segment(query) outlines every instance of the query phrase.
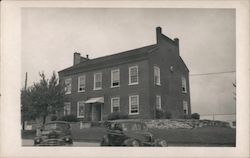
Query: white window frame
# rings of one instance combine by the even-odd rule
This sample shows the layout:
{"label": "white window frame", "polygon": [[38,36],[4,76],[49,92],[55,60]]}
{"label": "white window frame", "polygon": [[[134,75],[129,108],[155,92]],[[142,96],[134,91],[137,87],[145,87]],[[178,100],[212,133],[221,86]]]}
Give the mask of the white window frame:
{"label": "white window frame", "polygon": [[[64,111],[63,112],[64,116],[72,114],[71,113],[71,102],[65,102],[64,105]],[[66,110],[70,112],[66,113]],[[69,109],[66,108],[69,107]]]}
{"label": "white window frame", "polygon": [[113,112],[113,108],[116,107],[113,103],[114,103],[113,100],[118,99],[119,100],[118,103],[119,105],[117,107],[118,107],[119,111],[118,109],[118,113],[120,110],[120,97],[112,97],[111,100],[111,112]]}
{"label": "white window frame", "polygon": [[[96,72],[98,73],[94,73],[94,90],[101,90],[102,88],[102,72]],[[100,78],[101,82],[100,80],[101,84],[101,87],[96,87],[96,75],[99,75],[99,73],[101,77]]]}
{"label": "white window frame", "polygon": [[181,77],[181,83],[182,93],[187,93],[187,82],[185,77]]}
{"label": "white window frame", "polygon": [[[158,110],[162,109],[161,102],[161,95],[156,95],[156,109],[160,109]],[[157,104],[157,99],[159,104],[158,106]],[[159,99],[159,100],[158,101],[158,99]]]}
{"label": "white window frame", "polygon": [[[183,113],[186,115],[188,114],[188,102],[185,100],[183,100]],[[186,110],[186,114],[184,111],[184,110]]]}
{"label": "white window frame", "polygon": [[[135,85],[139,84],[139,76],[138,65],[134,66],[129,67],[129,85]],[[133,82],[132,84],[131,79],[131,69],[132,69],[135,68],[137,69],[137,82]]]}
{"label": "white window frame", "polygon": [[[78,92],[85,92],[86,86],[86,75],[82,75],[78,77]],[[84,78],[84,86],[82,90],[79,89],[81,88],[80,85],[81,87],[80,81],[81,83],[81,78]]]}
{"label": "white window frame", "polygon": [[65,94],[71,94],[72,88],[72,78],[66,78],[64,82],[65,84],[65,92],[66,90]]}
{"label": "white window frame", "polygon": [[[77,104],[77,118],[84,118],[85,116],[85,110],[86,106],[85,108],[85,102],[83,101],[78,101]],[[83,115],[79,115],[80,106],[83,106],[84,108],[84,114]]]}
{"label": "white window frame", "polygon": [[[120,87],[120,69],[114,69],[112,70],[111,71],[111,88]],[[114,74],[112,73],[117,72],[118,72],[119,80],[118,84],[119,82],[119,84],[115,86],[113,85],[114,81],[113,78],[114,80]]]}
{"label": "white window frame", "polygon": [[[161,77],[160,72],[160,67],[158,66],[154,66],[154,81],[155,85],[159,85],[160,87],[161,84],[161,82],[160,75]],[[158,74],[158,80],[155,79],[155,78]]]}
{"label": "white window frame", "polygon": [[[129,98],[129,115],[138,115],[139,113],[139,95],[130,95]],[[132,107],[131,103],[132,99],[131,98],[133,97],[137,97],[137,102],[138,112],[136,113],[132,113],[131,110],[132,110],[131,105]]]}

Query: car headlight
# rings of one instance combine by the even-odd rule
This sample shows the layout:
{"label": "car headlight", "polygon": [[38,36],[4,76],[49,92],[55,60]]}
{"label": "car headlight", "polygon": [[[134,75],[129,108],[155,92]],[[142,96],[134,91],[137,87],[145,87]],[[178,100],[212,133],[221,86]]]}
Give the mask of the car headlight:
{"label": "car headlight", "polygon": [[35,140],[37,144],[38,143],[40,142],[40,139],[37,139]]}

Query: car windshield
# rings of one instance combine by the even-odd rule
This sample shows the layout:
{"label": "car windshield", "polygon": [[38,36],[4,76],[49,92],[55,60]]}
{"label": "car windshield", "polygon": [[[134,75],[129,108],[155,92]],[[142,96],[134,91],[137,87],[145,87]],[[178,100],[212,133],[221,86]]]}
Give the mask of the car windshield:
{"label": "car windshield", "polygon": [[123,132],[124,131],[140,131],[145,130],[143,131],[147,130],[147,128],[145,124],[141,123],[136,123],[132,122],[134,123],[130,122],[132,123],[123,123],[121,124]]}
{"label": "car windshield", "polygon": [[44,127],[44,130],[63,130],[68,128],[69,127],[68,124],[60,123],[48,123],[50,124],[46,124]]}

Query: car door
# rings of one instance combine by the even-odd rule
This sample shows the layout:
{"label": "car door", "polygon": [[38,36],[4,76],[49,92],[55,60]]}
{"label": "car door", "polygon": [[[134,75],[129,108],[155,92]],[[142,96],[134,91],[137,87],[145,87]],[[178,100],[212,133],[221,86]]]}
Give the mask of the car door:
{"label": "car door", "polygon": [[121,126],[118,124],[114,124],[113,129],[112,127],[110,131],[109,129],[108,135],[109,139],[111,145],[119,146],[123,145],[123,143],[126,137],[123,132]]}

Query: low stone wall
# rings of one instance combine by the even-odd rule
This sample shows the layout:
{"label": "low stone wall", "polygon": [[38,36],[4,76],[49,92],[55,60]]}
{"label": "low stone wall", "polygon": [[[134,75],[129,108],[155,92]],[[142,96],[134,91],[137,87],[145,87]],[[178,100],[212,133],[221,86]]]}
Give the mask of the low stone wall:
{"label": "low stone wall", "polygon": [[184,119],[159,119],[155,120],[142,120],[147,124],[148,128],[168,129],[176,129],[178,128],[189,129],[201,127],[215,126],[216,127],[230,127],[230,124],[227,122],[220,121],[204,120],[185,119]]}

